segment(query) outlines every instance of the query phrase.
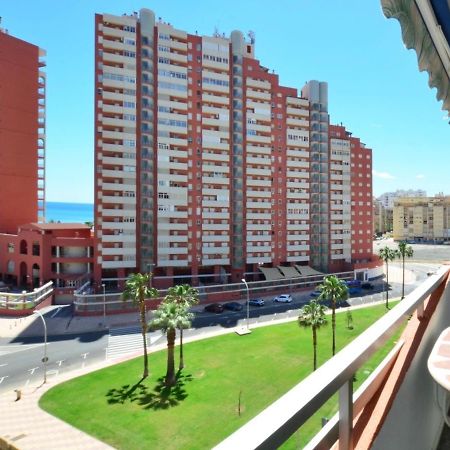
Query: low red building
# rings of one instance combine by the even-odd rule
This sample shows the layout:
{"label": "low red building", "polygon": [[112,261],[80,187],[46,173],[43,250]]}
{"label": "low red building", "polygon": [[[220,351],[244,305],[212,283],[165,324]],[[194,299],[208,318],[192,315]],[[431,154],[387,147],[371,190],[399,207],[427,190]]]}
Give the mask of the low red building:
{"label": "low red building", "polygon": [[71,302],[73,292],[87,274],[92,273],[93,263],[93,240],[90,227],[84,224],[58,223],[30,223],[19,227],[17,234],[0,233],[0,279],[9,285],[21,287],[26,291],[41,286],[49,281],[53,281],[55,290],[55,300],[59,302]]}

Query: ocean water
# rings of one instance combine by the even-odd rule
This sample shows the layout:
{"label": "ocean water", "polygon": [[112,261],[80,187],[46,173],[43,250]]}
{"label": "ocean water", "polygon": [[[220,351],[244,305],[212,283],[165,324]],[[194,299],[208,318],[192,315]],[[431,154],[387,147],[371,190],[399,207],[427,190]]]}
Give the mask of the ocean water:
{"label": "ocean water", "polygon": [[46,210],[45,212],[46,222],[55,221],[53,222],[72,223],[76,223],[93,222],[94,219],[93,204],[77,203],[53,202],[46,202]]}

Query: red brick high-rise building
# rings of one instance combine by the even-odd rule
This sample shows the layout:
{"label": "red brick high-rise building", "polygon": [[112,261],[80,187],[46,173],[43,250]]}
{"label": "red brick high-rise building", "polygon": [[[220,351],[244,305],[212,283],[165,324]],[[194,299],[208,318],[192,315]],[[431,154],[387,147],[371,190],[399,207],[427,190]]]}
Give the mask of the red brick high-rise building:
{"label": "red brick high-rise building", "polygon": [[42,221],[44,217],[44,202],[45,192],[44,188],[45,126],[45,84],[46,76],[42,69],[45,65],[43,58],[46,52],[34,45],[9,35],[5,30],[0,29],[0,182],[0,232],[15,233],[19,225],[30,222]]}
{"label": "red brick high-rise building", "polygon": [[341,127],[331,127],[341,138],[330,135],[327,83],[311,81],[304,86],[300,94],[297,89],[280,85],[278,75],[261,65],[254,55],[254,36],[245,39],[241,32],[233,31],[228,39],[217,32],[213,37],[190,34],[156,19],[152,11],[144,9],[131,15],[116,16],[105,14],[96,16],[95,131],[95,253],[96,279],[122,277],[133,271],[155,271],[158,277],[192,277],[195,284],[198,276],[231,274],[231,280],[238,281],[247,274],[257,272],[259,266],[309,265],[325,272],[350,268],[353,263],[371,259],[366,228],[372,230],[371,205],[371,152]]}

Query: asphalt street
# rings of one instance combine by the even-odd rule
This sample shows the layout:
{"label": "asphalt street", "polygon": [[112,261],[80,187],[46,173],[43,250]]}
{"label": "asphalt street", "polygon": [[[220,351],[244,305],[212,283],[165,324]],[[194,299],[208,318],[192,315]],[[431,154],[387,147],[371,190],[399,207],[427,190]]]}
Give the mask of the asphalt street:
{"label": "asphalt street", "polygon": [[[49,336],[47,351],[48,356],[47,369],[47,378],[56,377],[61,373],[77,369],[105,359],[126,354],[128,349],[128,353],[139,351],[143,342],[139,327],[134,326],[74,335]],[[0,339],[0,392],[11,391],[30,384],[37,385],[44,378],[44,365],[42,359],[44,355],[43,337],[17,337],[13,339]],[[309,302],[311,290],[293,293],[293,303],[274,303],[271,297],[265,297],[265,307],[249,306],[249,326],[261,322],[268,322],[287,317],[296,317],[301,306]],[[186,337],[205,333],[214,328],[230,328],[247,324],[247,310],[245,306],[242,311],[217,314],[197,311],[193,323],[193,328],[184,332]],[[346,303],[350,305],[368,304],[384,299],[384,282],[380,279],[373,281],[374,290],[363,290],[361,295],[353,296]],[[415,283],[405,285],[405,293],[411,292],[431,272],[438,268],[439,264],[423,264],[410,261],[407,268],[415,273]],[[389,296],[392,298],[401,296],[401,284],[394,282],[390,284]],[[165,339],[160,332],[149,333],[149,341],[153,344]],[[63,309],[58,314],[70,314],[70,311]]]}

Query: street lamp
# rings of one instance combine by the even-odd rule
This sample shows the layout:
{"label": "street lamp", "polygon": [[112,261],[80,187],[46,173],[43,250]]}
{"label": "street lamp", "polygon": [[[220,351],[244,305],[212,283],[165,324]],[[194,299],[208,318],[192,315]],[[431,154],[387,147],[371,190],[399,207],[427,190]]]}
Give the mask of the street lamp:
{"label": "street lamp", "polygon": [[247,296],[247,315],[246,320],[247,326],[247,330],[250,331],[249,328],[249,288],[247,283],[244,277],[241,281],[245,284],[246,288]]}
{"label": "street lamp", "polygon": [[47,354],[47,326],[44,317],[40,311],[38,310],[34,310],[33,312],[34,314],[38,314],[41,319],[43,323],[44,329],[44,356],[42,360],[44,364],[44,379],[43,383],[45,384],[47,381],[47,363],[48,359]]}
{"label": "street lamp", "polygon": [[105,287],[105,283],[102,283],[103,295],[103,318],[104,326],[106,326],[106,296]]}

